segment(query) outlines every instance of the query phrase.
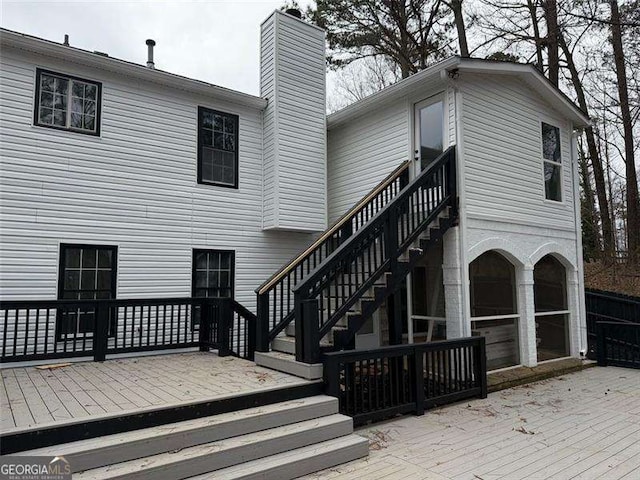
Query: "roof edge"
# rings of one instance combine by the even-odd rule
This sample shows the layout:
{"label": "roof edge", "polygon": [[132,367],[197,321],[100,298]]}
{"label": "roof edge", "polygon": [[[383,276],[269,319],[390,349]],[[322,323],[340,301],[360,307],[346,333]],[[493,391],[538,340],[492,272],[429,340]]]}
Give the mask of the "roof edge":
{"label": "roof edge", "polygon": [[154,83],[195,93],[212,96],[227,101],[262,110],[267,106],[267,100],[261,97],[252,95],[158,69],[151,69],[145,66],[113,57],[106,56],[75,47],[67,46],[52,41],[6,29],[0,27],[0,45],[73,62],[90,67],[114,71]]}

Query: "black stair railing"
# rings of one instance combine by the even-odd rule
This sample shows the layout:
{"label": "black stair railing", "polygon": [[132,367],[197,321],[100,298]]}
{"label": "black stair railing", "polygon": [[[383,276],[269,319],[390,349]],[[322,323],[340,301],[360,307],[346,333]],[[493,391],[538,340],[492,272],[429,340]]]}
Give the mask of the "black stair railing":
{"label": "black stair railing", "polygon": [[[423,232],[428,229],[445,209],[450,208],[450,216],[457,216],[457,200],[455,146],[452,146],[441,155],[355,234],[346,240],[315,269],[294,287],[294,314],[296,321],[296,360],[308,363],[316,363],[320,357],[320,342],[360,299],[387,274],[394,276],[406,275],[407,270],[399,268],[399,258]],[[385,286],[394,282],[384,281]]]}
{"label": "black stair railing", "polygon": [[309,274],[325,261],[327,257],[363,226],[402,191],[408,182],[409,162],[403,162],[381,182],[307,248],[265,282],[257,290],[257,315],[256,350],[261,351],[269,351],[269,343],[294,319],[294,301],[293,288]]}

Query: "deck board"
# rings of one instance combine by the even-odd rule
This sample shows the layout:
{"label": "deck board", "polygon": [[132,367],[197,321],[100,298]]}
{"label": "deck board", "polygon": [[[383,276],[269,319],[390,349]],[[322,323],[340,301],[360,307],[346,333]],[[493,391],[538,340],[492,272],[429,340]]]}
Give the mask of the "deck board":
{"label": "deck board", "polygon": [[59,368],[39,370],[34,367],[5,368],[1,369],[0,401],[2,405],[1,433],[10,433],[46,426],[71,424],[80,420],[99,419],[122,413],[137,413],[152,409],[190,404],[195,402],[213,400],[230,395],[256,393],[268,388],[295,386],[312,383],[303,379],[257,366],[252,362],[233,357],[219,357],[214,353],[194,352],[115,359],[102,362],[82,362]]}
{"label": "deck board", "polygon": [[422,417],[408,416],[358,429],[356,433],[370,438],[370,457],[309,475],[304,479],[348,479],[365,478],[373,480],[412,479],[455,480],[516,480],[520,479],[543,480],[634,480],[640,477],[640,370],[598,367],[489,394],[488,399],[467,401],[428,411]]}

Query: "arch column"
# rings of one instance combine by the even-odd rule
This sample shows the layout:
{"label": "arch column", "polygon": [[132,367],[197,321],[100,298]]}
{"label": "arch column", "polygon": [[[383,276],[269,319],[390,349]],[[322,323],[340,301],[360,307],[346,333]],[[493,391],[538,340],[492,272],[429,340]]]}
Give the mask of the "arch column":
{"label": "arch column", "polygon": [[528,265],[517,270],[518,307],[519,321],[520,361],[523,366],[533,367],[537,365],[536,327],[535,322],[534,283],[534,273],[533,266]]}
{"label": "arch column", "polygon": [[566,268],[567,282],[567,305],[570,312],[569,317],[569,329],[570,355],[576,357],[580,357],[580,350],[587,348],[587,337],[586,324],[581,317],[582,310],[581,305],[581,285],[579,272],[575,269],[570,270]]}
{"label": "arch column", "polygon": [[460,228],[450,228],[445,234],[443,248],[443,279],[445,299],[446,333],[447,339],[460,338],[470,335],[470,324],[467,328],[468,324],[465,305],[464,277],[460,255],[460,239],[459,232]]}

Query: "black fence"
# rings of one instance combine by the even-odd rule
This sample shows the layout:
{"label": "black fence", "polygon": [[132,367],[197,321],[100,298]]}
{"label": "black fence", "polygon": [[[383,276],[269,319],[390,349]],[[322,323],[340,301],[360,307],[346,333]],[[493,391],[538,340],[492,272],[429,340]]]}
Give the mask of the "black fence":
{"label": "black fence", "polygon": [[640,323],[601,322],[597,322],[596,326],[597,338],[597,357],[598,365],[603,366],[616,366],[623,367],[640,368]]}
{"label": "black fence", "polygon": [[353,417],[355,425],[390,417],[400,414],[414,413],[420,415],[428,408],[453,402],[472,397],[487,398],[487,386],[485,342],[484,337],[474,337],[447,341],[383,347],[378,349],[363,351],[345,351],[329,353],[324,356],[324,370],[326,393],[339,399],[340,413]]}
{"label": "black fence", "polygon": [[0,342],[0,361],[5,362],[30,361],[92,356],[95,361],[104,361],[107,355],[113,354],[196,347],[202,350],[218,349],[220,355],[233,355],[252,360],[255,347],[254,335],[256,318],[252,313],[233,300],[226,298],[155,298],[149,299],[6,301],[0,303]]}
{"label": "black fence", "polygon": [[601,322],[640,323],[640,298],[609,292],[594,290],[585,290],[586,311],[588,346],[588,357],[592,359],[597,359],[597,330],[596,323]]}

